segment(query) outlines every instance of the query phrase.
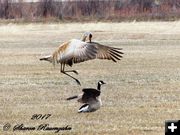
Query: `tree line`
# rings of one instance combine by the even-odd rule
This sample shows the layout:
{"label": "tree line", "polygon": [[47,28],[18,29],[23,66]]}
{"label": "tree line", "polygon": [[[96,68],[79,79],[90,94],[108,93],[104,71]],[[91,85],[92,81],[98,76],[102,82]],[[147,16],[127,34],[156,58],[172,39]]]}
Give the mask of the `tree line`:
{"label": "tree line", "polygon": [[81,21],[115,21],[138,20],[177,20],[180,16],[180,0],[75,0],[77,1],[67,0],[63,1],[59,0],[40,0],[36,2],[26,2],[22,0],[0,0],[0,19],[19,20],[34,21],[51,20],[62,21],[60,20]]}

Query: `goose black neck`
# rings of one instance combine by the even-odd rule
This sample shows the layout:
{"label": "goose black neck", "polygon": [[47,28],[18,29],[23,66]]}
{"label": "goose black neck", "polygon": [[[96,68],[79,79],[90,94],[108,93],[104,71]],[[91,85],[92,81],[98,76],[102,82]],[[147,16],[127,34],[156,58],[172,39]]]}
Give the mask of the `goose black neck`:
{"label": "goose black neck", "polygon": [[98,83],[97,89],[100,90],[101,86],[101,85],[102,84]]}

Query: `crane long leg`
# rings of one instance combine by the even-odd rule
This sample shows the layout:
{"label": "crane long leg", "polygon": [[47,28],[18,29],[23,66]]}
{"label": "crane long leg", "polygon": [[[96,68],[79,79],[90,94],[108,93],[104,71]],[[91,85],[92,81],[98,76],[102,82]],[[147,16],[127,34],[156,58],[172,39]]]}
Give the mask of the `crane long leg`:
{"label": "crane long leg", "polygon": [[63,72],[72,72],[78,75],[78,72],[75,70],[68,70]]}
{"label": "crane long leg", "polygon": [[[65,64],[63,63],[61,63],[61,73],[62,73],[70,77],[76,81],[79,85],[81,85],[80,81],[74,77],[66,73],[67,72],[69,71],[64,71],[65,67]],[[72,70],[72,72],[73,72],[73,71]]]}

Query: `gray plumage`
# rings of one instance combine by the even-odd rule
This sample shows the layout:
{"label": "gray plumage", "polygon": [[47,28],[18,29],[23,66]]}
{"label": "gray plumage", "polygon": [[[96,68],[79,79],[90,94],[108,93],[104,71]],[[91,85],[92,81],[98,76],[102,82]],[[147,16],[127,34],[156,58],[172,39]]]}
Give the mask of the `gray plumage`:
{"label": "gray plumage", "polygon": [[[72,78],[73,79],[80,85],[80,81],[74,77],[68,74],[67,72],[73,72],[76,74],[78,74],[78,72],[74,70],[65,71],[65,66],[67,65],[71,66],[74,64],[90,60],[97,59],[103,59],[112,60],[113,62],[117,62],[117,61],[122,59],[122,54],[124,53],[120,50],[122,50],[122,48],[118,48],[106,46],[96,42],[93,42],[91,41],[92,35],[93,34],[89,33],[84,35],[85,38],[81,40],[75,39],[73,39],[60,45],[53,53],[54,54],[50,55],[40,58],[40,60],[44,60],[53,63],[53,65],[57,64],[61,64],[61,73],[62,73]],[[89,42],[85,42],[87,37],[88,35],[89,37]]]}

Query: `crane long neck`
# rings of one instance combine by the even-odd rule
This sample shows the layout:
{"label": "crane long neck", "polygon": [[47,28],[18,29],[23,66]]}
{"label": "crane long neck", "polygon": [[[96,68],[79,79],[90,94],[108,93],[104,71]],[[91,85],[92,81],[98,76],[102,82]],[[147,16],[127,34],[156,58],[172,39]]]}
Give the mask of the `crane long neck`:
{"label": "crane long neck", "polygon": [[87,36],[83,36],[82,38],[82,42],[83,40],[85,43]]}

